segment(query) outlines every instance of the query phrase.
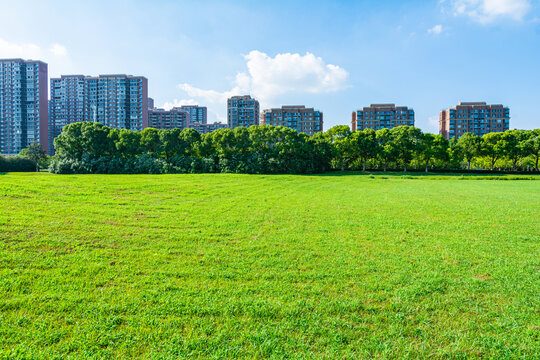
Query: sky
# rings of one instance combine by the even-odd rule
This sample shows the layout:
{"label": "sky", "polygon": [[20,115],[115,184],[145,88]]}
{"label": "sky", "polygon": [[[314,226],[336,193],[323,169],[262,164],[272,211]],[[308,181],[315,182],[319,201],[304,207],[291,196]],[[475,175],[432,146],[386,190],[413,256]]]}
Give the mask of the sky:
{"label": "sky", "polygon": [[338,125],[349,125],[352,111],[374,103],[393,103],[414,108],[416,115],[416,126],[425,131],[438,132],[438,112],[462,101],[484,101],[510,107],[512,129],[540,128],[540,0],[436,0],[280,1],[205,1],[154,0],[32,1],[0,0],[0,58],[38,59],[49,63],[49,77],[71,74],[95,75],[125,73],[149,78],[149,96],[155,99],[156,106],[168,108],[182,104],[208,105],[208,120],[226,122],[226,100],[228,96],[250,94],[260,101],[262,109],[284,105],[305,105],[323,111],[325,129]]}

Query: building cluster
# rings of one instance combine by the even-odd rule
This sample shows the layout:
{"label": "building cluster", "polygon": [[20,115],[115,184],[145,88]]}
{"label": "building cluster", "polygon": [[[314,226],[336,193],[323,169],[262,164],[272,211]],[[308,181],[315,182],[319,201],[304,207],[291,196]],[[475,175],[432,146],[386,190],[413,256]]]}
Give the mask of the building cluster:
{"label": "building cluster", "polygon": [[[149,127],[159,129],[192,128],[204,134],[219,129],[265,125],[284,126],[311,135],[323,131],[323,112],[300,105],[260,110],[259,102],[249,95],[233,96],[227,100],[227,124],[217,122],[208,123],[207,107],[195,105],[184,105],[167,110],[154,107],[154,99],[148,97],[148,81],[145,77],[120,74],[92,76],[78,75],[63,75],[59,78],[50,78],[50,98],[48,90],[48,65],[41,61],[14,59],[0,59],[0,153],[6,155],[16,155],[24,148],[36,141],[50,154],[54,154],[54,140],[68,124],[84,121],[98,122],[113,128],[139,131]],[[458,138],[466,132],[482,135],[489,132],[501,132],[509,129],[509,109],[500,105],[489,105],[484,102],[463,102],[452,108],[441,111],[439,119],[439,132],[448,139],[454,137]],[[403,125],[414,126],[415,114],[413,109],[392,104],[374,104],[352,113],[351,130],[392,128]]]}
{"label": "building cluster", "polygon": [[[447,139],[460,137],[465,133],[469,132],[480,136],[492,132],[503,132],[510,129],[510,117],[509,108],[502,105],[489,105],[485,102],[460,102],[459,104],[449,109],[441,111],[439,115],[439,133]],[[378,130],[384,128],[391,128],[404,125],[414,126],[415,118],[414,110],[404,106],[396,106],[393,104],[374,104],[352,113],[351,127],[352,131],[368,129]]]}

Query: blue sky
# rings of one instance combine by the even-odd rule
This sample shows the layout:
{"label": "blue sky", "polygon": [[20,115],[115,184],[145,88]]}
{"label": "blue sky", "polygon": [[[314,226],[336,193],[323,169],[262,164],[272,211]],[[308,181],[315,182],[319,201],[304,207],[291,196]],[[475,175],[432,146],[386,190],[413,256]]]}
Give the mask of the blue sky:
{"label": "blue sky", "polygon": [[413,107],[416,112],[416,125],[426,131],[437,132],[438,112],[461,101],[484,101],[503,104],[511,108],[511,128],[540,128],[540,4],[540,0],[316,1],[114,1],[16,1],[0,0],[0,57],[38,58],[49,62],[49,76],[78,73],[89,75],[123,73],[146,76],[149,80],[149,92],[159,106],[194,103],[209,106],[209,121],[225,120],[227,95],[249,93],[260,99],[262,108],[300,103],[324,111],[325,129],[338,124],[349,124],[352,110],[374,103],[394,103]]}

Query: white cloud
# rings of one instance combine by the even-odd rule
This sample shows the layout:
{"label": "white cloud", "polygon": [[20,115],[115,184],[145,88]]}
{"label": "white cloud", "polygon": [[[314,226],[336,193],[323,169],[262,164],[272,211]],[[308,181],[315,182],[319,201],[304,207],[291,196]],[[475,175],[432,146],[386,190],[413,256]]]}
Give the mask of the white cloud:
{"label": "white cloud", "polygon": [[47,50],[35,44],[29,43],[20,43],[10,42],[1,38],[0,39],[0,57],[5,58],[19,58],[37,60],[47,60],[56,57],[60,58],[68,55],[66,47],[57,43],[54,44]]}
{"label": "white cloud", "polygon": [[348,72],[338,66],[324,63],[323,59],[310,53],[304,55],[287,53],[281,54],[271,57],[264,53],[254,50],[245,56],[247,71],[237,74],[230,90],[221,92],[219,91],[202,89],[186,83],[180,84],[179,88],[191,98],[196,100],[203,104],[208,106],[210,112],[215,114],[221,122],[225,120],[227,98],[236,95],[250,94],[259,100],[262,108],[271,104],[280,95],[291,93],[326,93],[338,91],[347,88]]}
{"label": "white cloud", "polygon": [[437,35],[441,34],[443,29],[442,25],[438,24],[440,25],[436,25],[432,28],[427,30],[429,34]]}
{"label": "white cloud", "polygon": [[471,17],[473,20],[483,24],[486,24],[500,18],[509,18],[517,21],[521,21],[531,8],[531,4],[530,0],[452,0],[454,15],[462,15]]}
{"label": "white cloud", "polygon": [[66,47],[60,44],[56,43],[49,46],[41,46],[31,43],[10,42],[4,39],[0,38],[0,58],[21,58],[27,60],[40,60],[48,63],[48,67],[49,77],[55,77],[63,74],[67,74],[71,73],[73,66]]}
{"label": "white cloud", "polygon": [[37,59],[41,56],[43,52],[41,48],[35,44],[29,43],[12,43],[0,38],[0,58],[18,58],[33,59]]}
{"label": "white cloud", "polygon": [[56,56],[63,57],[67,56],[67,49],[63,46],[57,43],[50,48],[50,52],[54,55]]}
{"label": "white cloud", "polygon": [[165,103],[162,107],[163,109],[168,110],[169,110],[175,107],[179,107],[182,105],[199,105],[199,103],[194,99],[185,99],[177,100],[179,99],[175,99],[171,102],[165,102]]}

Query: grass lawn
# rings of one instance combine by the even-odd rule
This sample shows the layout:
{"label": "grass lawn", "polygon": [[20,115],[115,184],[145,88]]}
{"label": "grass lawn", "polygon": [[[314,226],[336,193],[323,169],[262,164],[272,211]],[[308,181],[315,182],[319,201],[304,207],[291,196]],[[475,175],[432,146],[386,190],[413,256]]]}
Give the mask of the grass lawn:
{"label": "grass lawn", "polygon": [[540,180],[503,181],[454,176],[335,175],[325,176],[188,175],[94,175],[0,174],[0,359],[131,358],[244,358],[341,359],[384,358],[456,358],[531,359],[540,357]]}

